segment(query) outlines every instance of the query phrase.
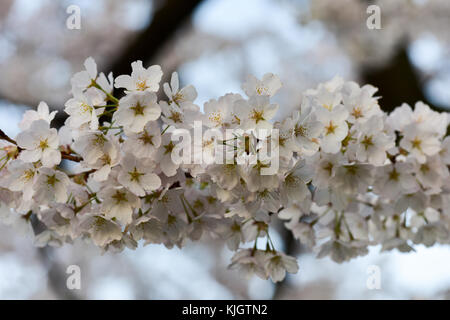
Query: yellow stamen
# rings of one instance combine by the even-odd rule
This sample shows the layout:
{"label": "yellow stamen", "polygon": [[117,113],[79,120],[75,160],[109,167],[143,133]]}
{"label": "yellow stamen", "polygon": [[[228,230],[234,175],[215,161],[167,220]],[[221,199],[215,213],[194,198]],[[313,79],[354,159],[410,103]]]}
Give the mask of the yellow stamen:
{"label": "yellow stamen", "polygon": [[154,136],[153,135],[149,135],[147,131],[144,131],[140,137],[139,136],[139,140],[140,140],[145,144],[152,144],[153,146],[153,142],[152,140]]}
{"label": "yellow stamen", "polygon": [[55,184],[60,181],[55,177],[57,176],[53,175],[51,176],[47,176],[47,184],[50,186],[55,187]]}
{"label": "yellow stamen", "polygon": [[138,81],[136,85],[137,89],[141,91],[144,91],[147,87],[146,80],[140,80],[142,81]]}
{"label": "yellow stamen", "polygon": [[417,137],[412,141],[412,147],[414,148],[418,148],[416,149],[421,150],[421,145],[422,141]]}
{"label": "yellow stamen", "polygon": [[399,176],[400,176],[398,172],[397,172],[395,168],[389,173],[389,180],[399,181],[397,180],[399,180]]}
{"label": "yellow stamen", "polygon": [[40,149],[44,150],[48,148],[49,148],[48,139],[44,139],[46,140],[41,140],[39,146]]}
{"label": "yellow stamen", "polygon": [[139,182],[140,176],[144,175],[144,173],[142,173],[138,172],[136,166],[133,171],[129,172],[128,172],[130,176],[132,182],[133,181]]}
{"label": "yellow stamen", "polygon": [[144,115],[145,106],[142,106],[139,102],[134,106],[130,108],[130,109],[134,110],[134,114],[135,116],[140,115]]}
{"label": "yellow stamen", "polygon": [[128,201],[126,195],[126,193],[119,190],[117,190],[115,194],[111,197],[116,201],[116,204],[118,204],[122,202],[126,202]]}
{"label": "yellow stamen", "polygon": [[365,136],[363,140],[361,142],[365,147],[366,150],[371,146],[375,145],[374,144],[372,140],[372,136]]}
{"label": "yellow stamen", "polygon": [[339,126],[334,125],[333,121],[330,121],[328,126],[325,127],[326,131],[326,135],[333,134],[335,133],[335,129]]}
{"label": "yellow stamen", "polygon": [[176,123],[180,123],[182,122],[182,118],[180,113],[175,111],[171,111],[171,115],[167,118],[170,119],[174,122]]}
{"label": "yellow stamen", "polygon": [[253,109],[251,113],[250,118],[254,120],[257,124],[260,121],[265,120],[264,117],[264,113],[263,111],[259,111],[255,109]]}

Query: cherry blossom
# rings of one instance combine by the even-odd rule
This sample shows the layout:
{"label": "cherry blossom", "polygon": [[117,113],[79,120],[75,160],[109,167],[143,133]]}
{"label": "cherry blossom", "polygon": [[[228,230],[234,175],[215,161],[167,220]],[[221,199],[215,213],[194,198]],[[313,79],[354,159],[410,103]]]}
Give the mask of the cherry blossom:
{"label": "cherry blossom", "polygon": [[132,70],[131,76],[129,75],[124,75],[118,76],[115,80],[115,88],[124,88],[128,91],[142,91],[155,92],[159,90],[159,83],[161,80],[163,73],[160,66],[156,65],[151,66],[147,69],[143,67],[142,61],[136,61],[131,64]]}
{"label": "cherry blossom", "polygon": [[[160,88],[162,73],[160,66],[143,67],[142,61],[132,62],[132,75],[99,74],[95,61],[88,57],[83,71],[76,73],[71,80],[73,96],[64,104],[68,118],[59,131],[50,127],[55,114],[43,101],[35,111],[26,111],[20,124],[21,131],[14,140],[0,130],[0,204],[11,209],[0,220],[32,233],[38,222],[40,232],[34,236],[36,246],[59,246],[82,239],[90,241],[104,252],[118,252],[137,249],[140,244],[159,244],[169,248],[182,248],[192,242],[219,238],[233,252],[230,268],[249,276],[254,275],[277,282],[299,269],[296,259],[277,249],[270,237],[276,226],[283,227],[320,258],[327,256],[339,263],[367,254],[369,246],[380,245],[381,249],[409,252],[418,244],[430,245],[450,242],[450,172],[450,139],[447,135],[448,113],[435,111],[421,101],[412,107],[404,103],[388,114],[382,110],[383,99],[376,96],[377,88],[336,77],[304,92],[295,110],[280,119],[275,113],[285,105],[273,103],[272,97],[282,88],[279,77],[269,72],[260,79],[250,75],[242,86],[245,95],[230,93],[208,100],[201,110],[196,104],[197,90],[189,84],[181,88],[177,72]],[[158,99],[162,90],[167,98]]]}
{"label": "cherry blossom", "polygon": [[151,92],[145,92],[143,93],[135,93],[126,96],[120,100],[117,112],[114,113],[113,120],[115,124],[122,126],[126,126],[129,131],[137,133],[142,131],[147,122],[158,119],[161,113],[161,109],[157,103],[157,99],[155,94]]}
{"label": "cherry blossom", "polygon": [[20,159],[26,162],[32,162],[41,161],[43,166],[52,167],[60,163],[61,159],[61,154],[58,149],[58,135],[57,130],[53,128],[49,128],[49,122],[40,119],[31,123],[30,128],[20,133],[16,138],[18,146],[24,149],[19,156]]}
{"label": "cherry blossom", "polygon": [[48,106],[45,102],[41,101],[37,107],[37,111],[33,110],[29,110],[24,113],[22,121],[19,124],[20,129],[23,130],[27,130],[33,122],[40,119],[44,120],[50,124],[51,122],[54,118],[57,112],[58,111],[54,111],[50,112]]}

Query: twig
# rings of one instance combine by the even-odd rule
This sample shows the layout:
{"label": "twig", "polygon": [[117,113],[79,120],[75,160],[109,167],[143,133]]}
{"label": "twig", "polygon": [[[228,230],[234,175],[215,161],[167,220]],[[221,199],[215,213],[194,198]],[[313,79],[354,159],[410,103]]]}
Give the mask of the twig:
{"label": "twig", "polygon": [[76,162],[81,162],[83,159],[81,157],[68,154],[64,153],[61,153],[61,158],[64,159]]}
{"label": "twig", "polygon": [[17,145],[16,141],[12,139],[8,136],[0,129],[0,139],[7,141],[15,145]]}

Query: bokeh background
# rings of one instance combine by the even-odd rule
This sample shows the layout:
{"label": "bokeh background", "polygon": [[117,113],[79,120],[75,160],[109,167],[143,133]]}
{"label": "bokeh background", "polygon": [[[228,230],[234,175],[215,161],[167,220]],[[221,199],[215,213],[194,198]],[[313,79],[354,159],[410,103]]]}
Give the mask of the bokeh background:
{"label": "bokeh background", "polygon": [[[299,105],[301,92],[337,75],[363,83],[371,83],[379,88],[380,103],[384,110],[388,111],[404,102],[424,101],[437,110],[449,110],[450,104],[450,1],[446,0],[165,0],[1,0],[0,5],[0,128],[12,137],[18,133],[18,124],[24,111],[36,107],[42,99],[53,109],[61,109],[69,96],[69,81],[72,74],[82,69],[83,60],[89,56],[95,57],[101,71],[113,71],[115,76],[130,72],[132,61],[140,59],[147,65],[160,64],[165,72],[165,80],[177,69],[182,83],[195,85],[199,94],[196,102],[201,105],[209,99],[230,92],[242,92],[240,84],[249,73],[260,77],[267,72],[277,73],[285,84],[276,99],[281,105],[280,117]],[[59,248],[34,246],[33,231],[25,224],[7,218],[0,227],[0,298],[5,299],[255,299],[450,299],[450,250],[449,246],[417,247],[416,252],[405,254],[397,252],[380,253],[380,248],[374,247],[367,256],[339,265],[326,258],[318,260],[281,229],[272,235],[276,247],[299,257],[300,272],[277,284],[253,278],[248,281],[226,267],[232,254],[218,241],[212,240],[190,243],[182,250],[152,245],[117,254],[103,254],[88,244],[79,242]],[[81,266],[82,290],[67,290],[66,285],[66,268],[73,264]],[[367,8],[371,3],[381,7],[381,30],[369,30],[366,25]],[[67,9],[72,4],[81,8],[81,30],[70,30],[66,27]],[[368,267],[378,265],[381,271],[381,290],[367,290]],[[53,124],[60,125],[64,120],[64,112],[60,112]],[[1,207],[0,215],[7,216],[7,208]]]}

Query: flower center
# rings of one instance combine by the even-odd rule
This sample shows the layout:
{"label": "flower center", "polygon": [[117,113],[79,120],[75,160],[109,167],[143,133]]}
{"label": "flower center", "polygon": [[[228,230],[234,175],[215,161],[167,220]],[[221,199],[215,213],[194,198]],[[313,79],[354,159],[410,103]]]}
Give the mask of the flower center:
{"label": "flower center", "polygon": [[193,204],[193,208],[200,210],[203,210],[204,206],[203,202],[199,199],[198,199],[196,200],[195,200]]}
{"label": "flower center", "polygon": [[112,160],[110,156],[108,154],[104,154],[100,159],[103,163],[103,164],[107,165],[111,165],[111,160]]}
{"label": "flower center", "polygon": [[332,171],[334,166],[333,165],[331,162],[328,162],[323,168],[324,170],[328,172],[330,176],[332,175]]}
{"label": "flower center", "polygon": [[333,123],[333,121],[330,121],[328,125],[328,126],[325,127],[326,131],[326,135],[333,134],[334,134],[336,129],[338,126]]}
{"label": "flower center", "polygon": [[100,228],[105,225],[107,221],[103,218],[98,216],[96,217],[95,218],[94,225],[97,231],[99,231]]}
{"label": "flower center", "polygon": [[116,201],[116,204],[118,204],[122,202],[126,202],[128,201],[126,195],[126,193],[119,190],[117,190],[115,194],[111,197]]}
{"label": "flower center", "polygon": [[168,144],[164,146],[165,150],[165,153],[163,154],[167,154],[172,152],[175,146],[173,142],[171,141],[170,140],[169,144]]}
{"label": "flower center", "polygon": [[49,148],[48,139],[44,139],[46,140],[41,140],[39,146],[40,149],[44,150],[48,148]]}
{"label": "flower center", "polygon": [[417,149],[420,150],[421,150],[421,145],[422,141],[417,137],[412,141],[412,147]]}
{"label": "flower center", "polygon": [[394,181],[398,181],[399,180],[399,176],[400,176],[398,172],[397,172],[395,168],[389,173],[389,179]]}
{"label": "flower center", "polygon": [[138,102],[136,105],[130,108],[131,109],[134,111],[134,115],[136,116],[140,115],[144,115],[145,106],[143,106]]}
{"label": "flower center", "polygon": [[178,92],[174,95],[173,100],[174,102],[178,104],[184,100],[184,95],[180,92]]}
{"label": "flower center", "polygon": [[251,114],[250,118],[256,122],[257,124],[260,121],[265,120],[263,116],[265,112],[254,109],[253,109],[251,113]]}
{"label": "flower center", "polygon": [[101,134],[97,134],[96,136],[95,134],[95,139],[93,141],[94,146],[100,146],[100,147],[104,145],[104,143],[106,140],[106,138]]}
{"label": "flower center", "polygon": [[84,113],[92,111],[92,107],[87,104],[83,102],[82,101],[81,106],[82,112]]}
{"label": "flower center", "polygon": [[374,145],[372,140],[372,136],[365,136],[363,140],[361,142],[364,146],[366,150],[371,146],[373,146]]}
{"label": "flower center", "polygon": [[171,111],[171,113],[170,117],[167,118],[171,119],[174,123],[180,123],[182,122],[181,113],[175,111]]}
{"label": "flower center", "polygon": [[254,168],[259,172],[262,170],[260,169],[267,168],[269,167],[269,165],[262,162],[258,160],[257,159],[257,163],[254,166]]}
{"label": "flower center", "polygon": [[279,140],[278,142],[280,146],[284,147],[285,146],[285,142],[289,139],[283,136],[279,136]]}
{"label": "flower center", "polygon": [[220,113],[218,112],[213,112],[215,113],[211,113],[211,115],[209,117],[210,121],[216,123],[218,125],[220,125],[222,121],[222,117]]}
{"label": "flower center", "polygon": [[30,170],[26,170],[23,175],[23,178],[27,181],[31,180],[34,177],[35,173],[32,169],[28,169]]}
{"label": "flower center", "polygon": [[302,137],[306,136],[307,132],[307,129],[303,126],[297,124],[294,129],[294,132],[295,136],[304,136]]}
{"label": "flower center", "polygon": [[142,173],[138,172],[136,166],[133,171],[128,172],[130,176],[131,181],[134,181],[139,182],[140,176],[144,175],[144,173]]}
{"label": "flower center", "polygon": [[266,95],[268,91],[268,88],[266,87],[257,87],[256,90],[259,95]]}
{"label": "flower center", "polygon": [[47,184],[50,186],[55,187],[55,185],[59,180],[55,177],[57,176],[53,175],[51,176],[47,176]]}
{"label": "flower center", "polygon": [[154,135],[149,135],[147,131],[144,131],[142,135],[138,138],[145,144],[152,144],[153,146],[153,140],[152,142],[153,136]]}
{"label": "flower center", "polygon": [[141,91],[144,91],[147,87],[146,80],[140,80],[142,81],[138,81],[136,85],[137,89]]}
{"label": "flower center", "polygon": [[300,183],[299,178],[293,175],[294,174],[290,174],[285,178],[285,182],[286,186],[292,187],[296,187],[300,185]]}
{"label": "flower center", "polygon": [[429,166],[426,164],[422,164],[420,168],[420,171],[425,174],[426,173],[430,170]]}
{"label": "flower center", "polygon": [[354,107],[351,114],[355,119],[361,118],[363,116],[362,111],[360,107]]}

